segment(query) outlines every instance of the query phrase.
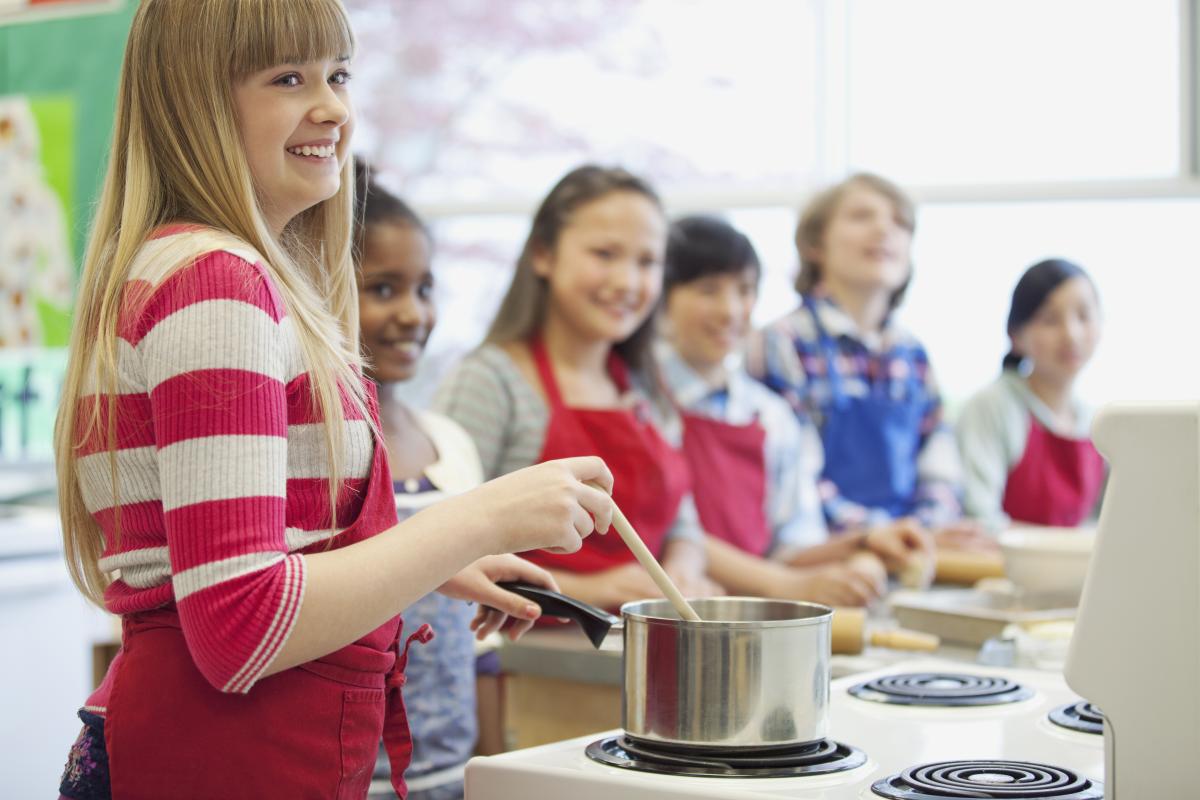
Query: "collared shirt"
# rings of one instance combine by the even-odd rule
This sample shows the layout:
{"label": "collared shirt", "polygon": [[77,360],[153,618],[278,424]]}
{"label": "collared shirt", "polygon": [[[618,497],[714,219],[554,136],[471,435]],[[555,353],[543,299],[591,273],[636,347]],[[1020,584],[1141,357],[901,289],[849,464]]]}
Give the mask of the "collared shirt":
{"label": "collared shirt", "polygon": [[798,419],[786,403],[748,375],[739,363],[726,368],[722,384],[715,387],[694,371],[669,343],[658,342],[656,349],[663,377],[675,401],[681,409],[733,425],[746,425],[756,420],[766,432],[763,457],[766,476],[766,516],[772,532],[771,555],[784,558],[792,552],[825,541],[827,534],[817,483],[823,464],[823,450],[815,427],[805,419]]}
{"label": "collared shirt", "polygon": [[[925,406],[920,423],[914,513],[926,526],[939,527],[961,517],[960,492],[961,468],[953,435],[943,419],[942,401],[923,346],[909,333],[889,319],[879,332],[862,333],[855,321],[827,296],[817,295],[809,298],[824,330],[835,344],[842,392],[851,397],[863,397],[875,391],[900,400],[910,391],[910,371],[914,368]],[[746,365],[749,373],[785,399],[798,416],[810,417],[820,429],[829,415],[834,396],[819,335],[809,309],[803,306],[751,336]],[[890,520],[887,510],[860,505],[841,495],[836,485],[823,478],[820,487],[826,518],[834,530],[881,524]]]}

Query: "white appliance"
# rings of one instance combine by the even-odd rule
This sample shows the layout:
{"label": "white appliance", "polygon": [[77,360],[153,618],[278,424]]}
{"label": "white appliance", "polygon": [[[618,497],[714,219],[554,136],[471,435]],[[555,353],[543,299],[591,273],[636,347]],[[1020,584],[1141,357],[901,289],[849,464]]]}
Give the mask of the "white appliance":
{"label": "white appliance", "polygon": [[[468,800],[536,797],[581,800],[792,797],[813,800],[873,800],[890,795],[911,800],[938,797],[1076,798],[1100,796],[1108,800],[1181,800],[1200,797],[1195,761],[1200,753],[1200,403],[1187,405],[1110,407],[1097,417],[1092,436],[1110,463],[1111,472],[1064,678],[1055,673],[999,670],[945,661],[907,663],[832,682],[830,737],[860,750],[866,760],[848,771],[797,777],[729,778],[640,773],[595,762],[584,753],[601,734],[471,761],[466,769]],[[936,670],[1006,678],[1032,690],[1032,695],[1008,705],[948,708],[874,704],[848,692],[866,679],[906,672]],[[880,782],[893,776],[923,776],[914,766],[960,759],[1034,762],[1054,768],[1047,779],[1095,781],[1080,792],[1027,792],[1026,776],[1008,768],[955,773],[993,784],[986,792],[928,794],[899,785],[899,795],[881,794]],[[1091,718],[1093,733],[1066,730],[1050,720],[1066,717],[1080,696],[1091,701],[1081,708],[1085,718],[1102,708],[1103,719]]]}
{"label": "white appliance", "polygon": [[1107,408],[1094,422],[1093,439],[1112,466],[1097,537],[1065,672],[1069,684],[1105,711],[1107,800],[1200,797],[1195,771],[1200,749],[1200,429],[1200,405],[1128,406]]}
{"label": "white appliance", "polygon": [[[1050,712],[1080,700],[1057,673],[996,669],[950,661],[932,659],[901,663],[883,670],[837,679],[831,685],[830,738],[860,751],[866,761],[848,771],[793,777],[690,777],[677,774],[649,774],[596,762],[585,753],[593,742],[622,733],[614,731],[470,761],[466,769],[467,800],[506,800],[522,798],[585,800],[648,800],[652,798],[739,798],[789,797],[816,800],[880,800],[872,785],[922,764],[962,760],[997,760],[1031,762],[1059,769],[1043,778],[1042,786],[1068,786],[1072,773],[1083,791],[1045,797],[1100,797],[1104,775],[1103,735],[1064,729],[1049,719]],[[1027,696],[1009,704],[962,707],[929,707],[878,703],[851,695],[849,690],[874,679],[915,673],[947,673],[1005,680],[1023,687]],[[970,774],[978,786],[1012,790],[1016,779],[1012,770],[982,768]],[[919,792],[896,796],[918,798],[926,796]]]}

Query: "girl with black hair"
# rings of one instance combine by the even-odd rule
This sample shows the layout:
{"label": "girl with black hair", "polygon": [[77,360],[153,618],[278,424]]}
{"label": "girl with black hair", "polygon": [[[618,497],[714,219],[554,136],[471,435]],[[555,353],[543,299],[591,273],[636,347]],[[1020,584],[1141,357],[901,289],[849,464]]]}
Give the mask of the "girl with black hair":
{"label": "girl with black hair", "polygon": [[1014,289],[1007,327],[1012,347],[1004,359],[1001,376],[974,397],[964,409],[956,429],[965,470],[965,510],[995,531],[1010,522],[1073,527],[1088,519],[1098,500],[1105,473],[1104,461],[1088,438],[1090,415],[1074,392],[1075,380],[1093,355],[1102,328],[1096,286],[1081,267],[1060,258],[1036,263],[1025,272]]}
{"label": "girl with black hair", "polygon": [[[470,436],[449,418],[429,411],[410,408],[395,395],[399,385],[413,378],[436,320],[431,234],[423,220],[403,201],[372,180],[369,167],[360,158],[355,164],[354,260],[358,287],[359,328],[366,375],[378,386],[380,422],[392,470],[392,488],[398,518],[404,520],[438,502],[470,490],[484,482],[479,457]],[[435,591],[416,600],[405,611],[405,628],[416,631],[427,622],[438,634],[423,647],[410,649],[403,692],[412,741],[412,759],[405,774],[410,800],[461,800],[464,793],[463,767],[474,751],[479,729],[476,714],[476,691],[475,606],[466,600]],[[512,555],[491,563],[527,580],[557,586],[545,571]],[[396,798],[387,778],[387,755],[381,751],[370,799]]]}

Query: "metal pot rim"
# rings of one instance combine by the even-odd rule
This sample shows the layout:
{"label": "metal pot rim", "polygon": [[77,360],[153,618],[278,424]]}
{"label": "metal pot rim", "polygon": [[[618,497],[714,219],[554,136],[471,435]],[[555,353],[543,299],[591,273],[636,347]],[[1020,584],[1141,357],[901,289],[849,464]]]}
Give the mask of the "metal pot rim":
{"label": "metal pot rim", "polygon": [[693,621],[683,620],[676,616],[660,616],[638,612],[638,607],[653,604],[670,603],[662,599],[630,601],[622,605],[620,610],[621,618],[645,624],[695,629],[728,630],[732,629],[745,630],[749,629],[790,628],[828,624],[834,611],[831,607],[813,602],[737,596],[722,596],[703,600],[698,602],[711,602],[736,601],[743,604],[764,605],[776,605],[805,610],[810,615],[781,619],[747,620],[707,620]]}

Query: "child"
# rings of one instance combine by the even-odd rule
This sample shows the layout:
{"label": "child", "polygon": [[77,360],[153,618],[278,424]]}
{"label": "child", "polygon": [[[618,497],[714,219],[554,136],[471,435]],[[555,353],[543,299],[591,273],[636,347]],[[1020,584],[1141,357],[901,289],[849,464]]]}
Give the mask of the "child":
{"label": "child", "polygon": [[[143,0],[135,14],[123,63],[110,164],[86,257],[56,438],[65,552],[73,576],[85,595],[123,617],[122,649],[81,713],[85,726],[71,754],[60,791],[65,797],[364,797],[381,735],[389,744],[395,787],[403,797],[408,735],[399,693],[405,656],[400,650],[400,610],[433,589],[503,609],[527,628],[537,612],[492,582],[520,576],[551,586],[554,582],[519,559],[490,555],[551,545],[575,550],[592,523],[607,526],[611,501],[583,481],[610,482],[599,458],[541,466],[446,501],[398,526],[385,448],[376,446],[378,421],[373,389],[359,374],[357,300],[349,247],[353,184],[349,153],[353,116],[346,89],[353,37],[337,0]],[[505,621],[493,612],[479,626],[486,632]],[[427,627],[407,638],[428,638]]]}
{"label": "child", "polygon": [[[430,233],[409,206],[370,180],[367,167],[360,159],[355,166],[356,187],[355,243],[358,271],[359,321],[367,376],[379,386],[379,415],[392,472],[398,516],[404,520],[433,503],[471,489],[482,483],[482,470],[472,440],[455,422],[438,414],[410,410],[390,391],[399,383],[412,378],[436,319]],[[478,736],[475,712],[475,653],[471,622],[475,612],[467,602],[433,592],[406,608],[405,620],[413,630],[426,622],[432,624],[438,636],[424,647],[411,650],[403,693],[413,741],[413,757],[406,775],[410,800],[452,800],[463,796],[463,769]],[[387,755],[381,752],[379,771],[386,777]],[[380,797],[395,797],[389,790]]]}
{"label": "child", "polygon": [[803,305],[752,339],[747,369],[788,401],[798,414],[809,414],[820,429],[826,456],[821,488],[826,516],[834,531],[889,530],[917,551],[928,547],[929,531],[940,531],[942,542],[975,541],[975,532],[958,524],[960,467],[953,436],[942,420],[942,405],[923,346],[892,320],[911,278],[910,249],[915,223],[915,206],[894,184],[872,174],[857,174],[821,193],[804,210],[795,237],[802,265],[796,284]]}
{"label": "child", "polygon": [[[568,455],[594,454],[605,458],[615,477],[614,501],[686,594],[705,594],[713,590],[704,577],[704,549],[683,458],[670,443],[679,436],[679,420],[657,389],[658,380],[651,352],[652,312],[660,294],[667,225],[657,196],[647,183],[623,170],[584,166],[570,172],[554,187],[537,211],[511,285],[483,346],[464,360],[438,391],[434,405],[468,429],[475,441],[487,476],[501,475],[530,464]],[[547,567],[568,595],[612,609],[627,601],[659,595],[657,588],[617,536],[592,540],[576,560],[567,561],[553,554],[535,553],[528,557]]]}
{"label": "child", "polygon": [[1096,289],[1084,270],[1069,261],[1054,259],[1035,264],[1026,271],[1014,288],[1007,326],[1012,348],[1004,358],[1001,376],[964,406],[957,430],[965,473],[965,510],[992,530],[1002,529],[1009,520],[1042,525],[1075,526],[1086,520],[1097,505],[1105,472],[1104,461],[1089,440],[1090,414],[1073,392],[1076,379],[1093,354],[1100,335],[1100,315]]}
{"label": "child", "polygon": [[757,298],[761,264],[749,239],[726,222],[713,217],[693,216],[676,221],[671,227],[666,254],[661,339],[656,349],[668,388],[684,420],[683,451],[689,462],[700,520],[708,535],[709,574],[733,593],[809,600],[839,605],[864,605],[883,591],[877,570],[873,575],[836,563],[800,570],[786,565],[803,554],[807,564],[834,561],[841,554],[827,553],[824,559],[809,550],[815,545],[828,549],[826,528],[817,487],[822,458],[820,436],[805,418],[797,418],[785,401],[747,375],[736,357],[750,329],[751,313]]}

